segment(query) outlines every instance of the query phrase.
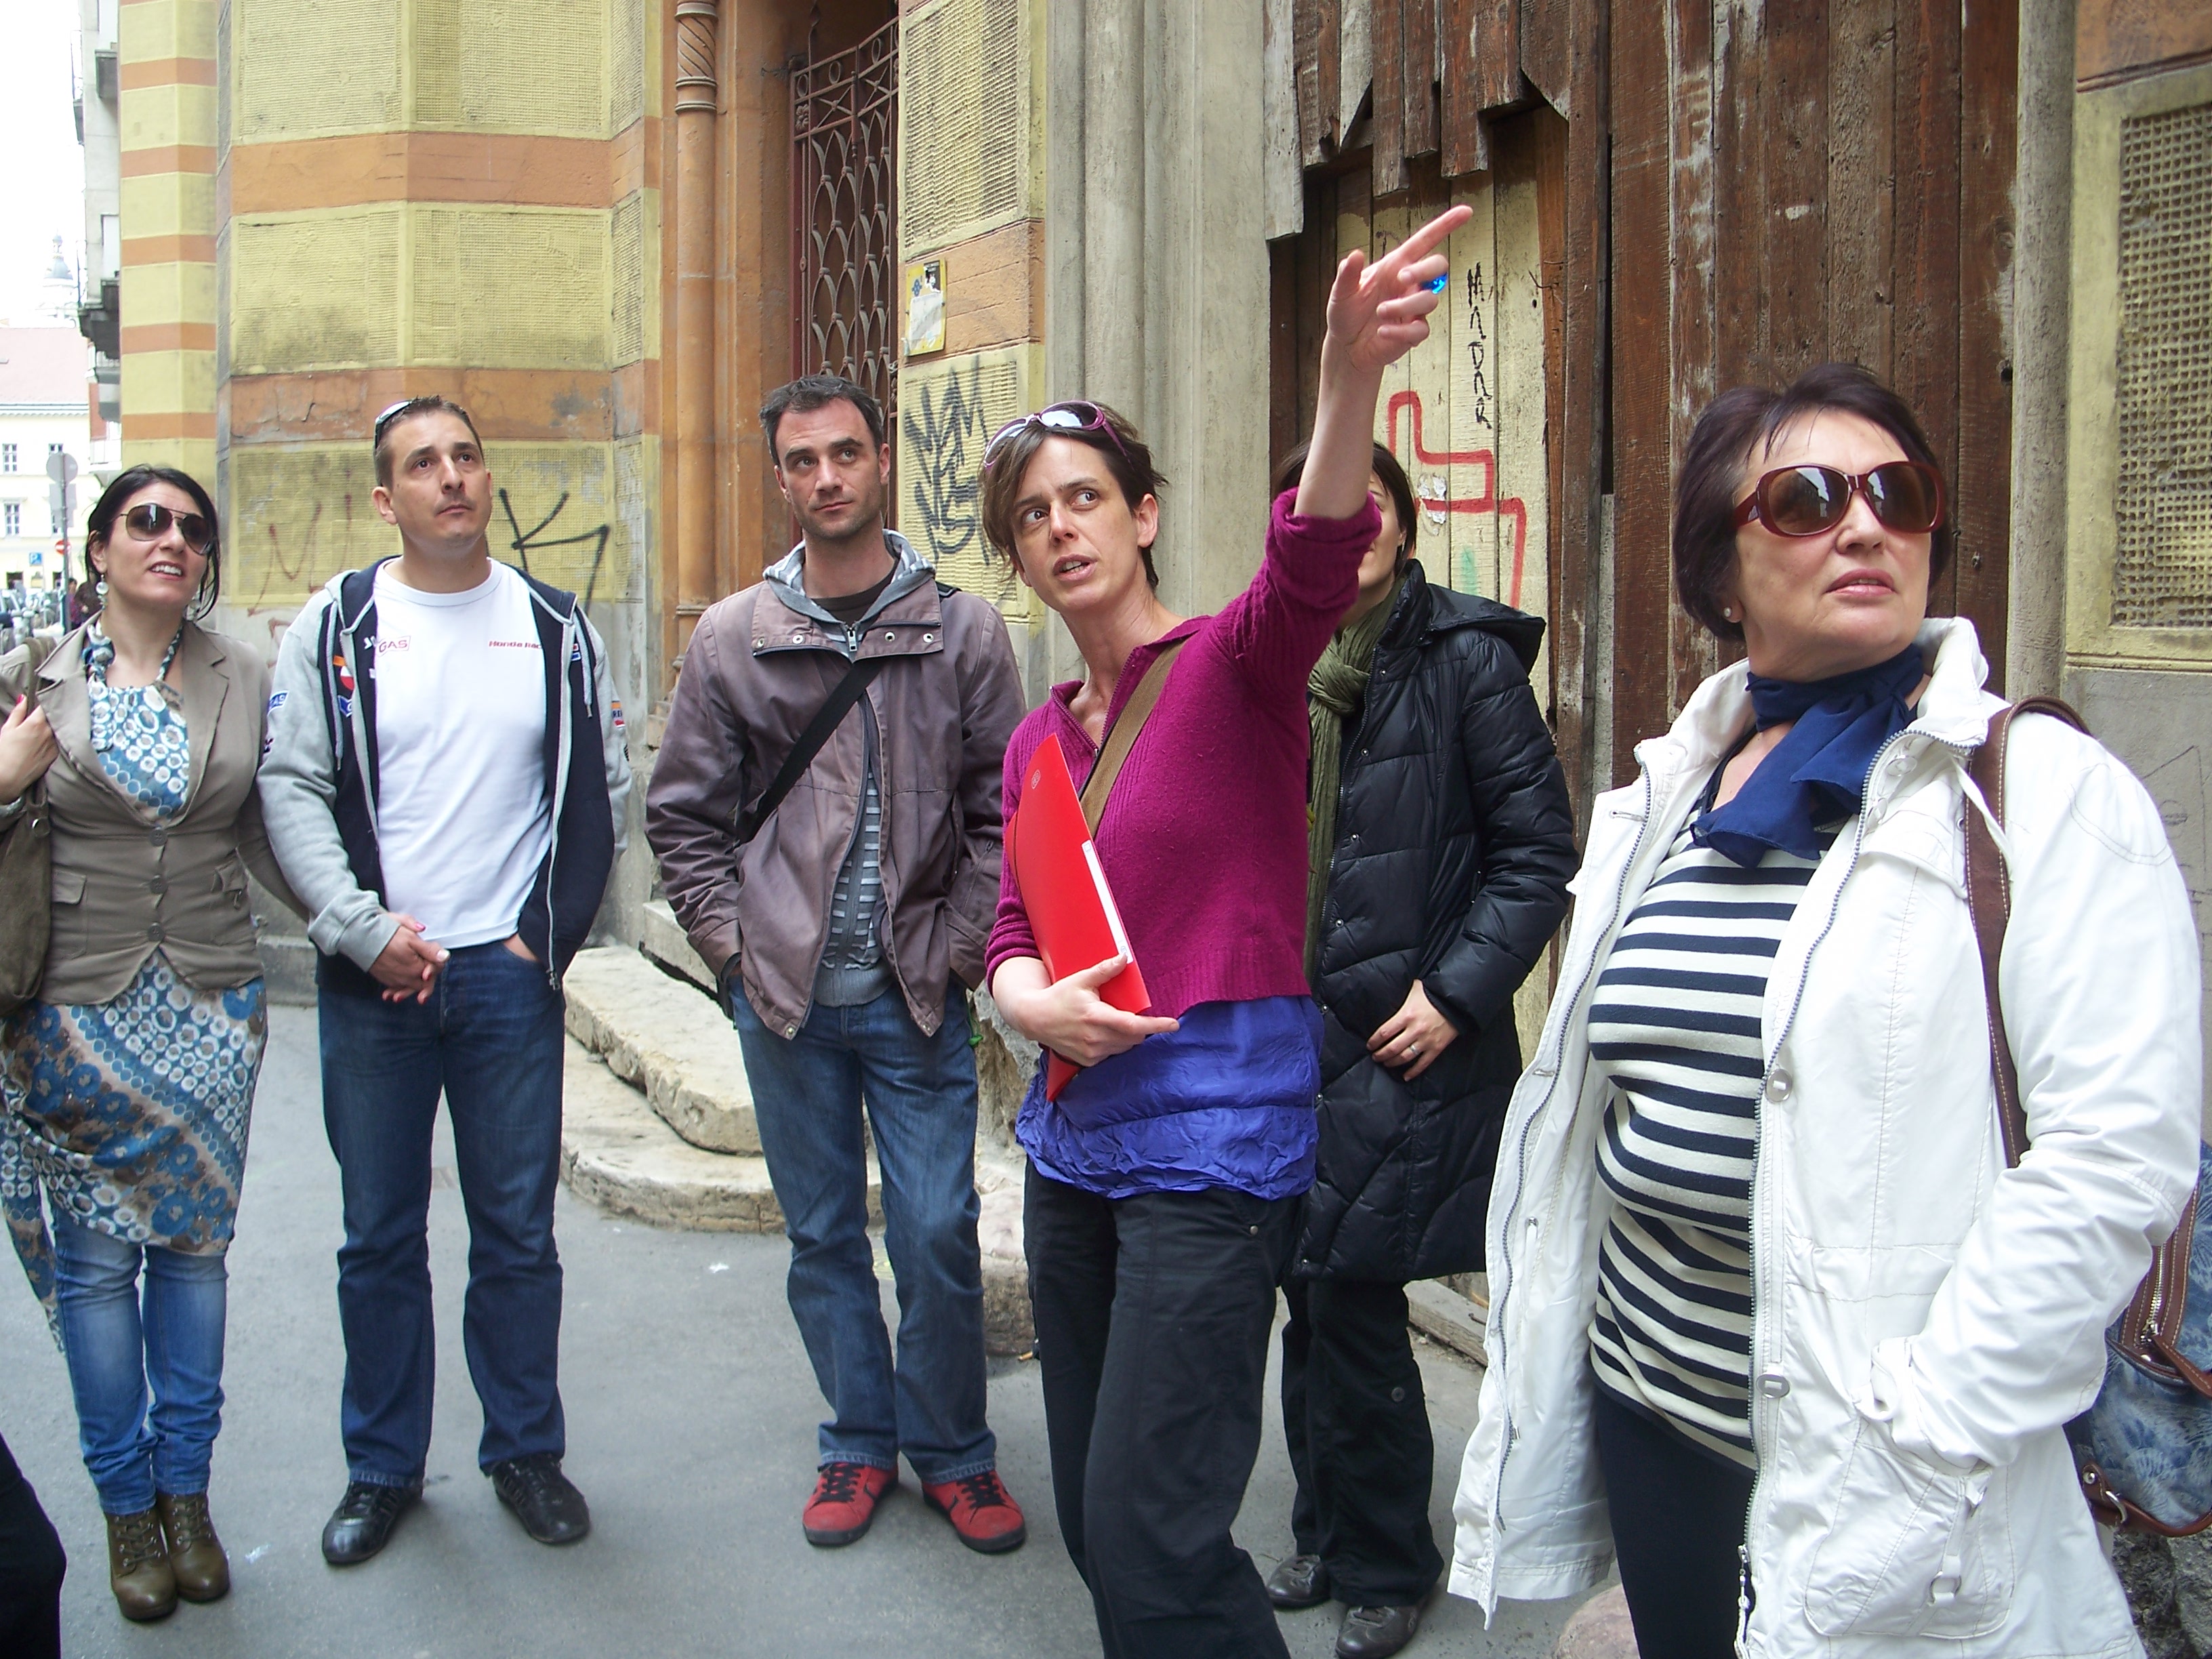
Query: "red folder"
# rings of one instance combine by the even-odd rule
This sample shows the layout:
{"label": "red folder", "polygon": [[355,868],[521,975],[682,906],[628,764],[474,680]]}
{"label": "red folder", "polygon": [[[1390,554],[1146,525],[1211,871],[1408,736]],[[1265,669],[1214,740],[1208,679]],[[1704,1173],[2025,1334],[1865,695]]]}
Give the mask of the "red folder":
{"label": "red folder", "polygon": [[[1129,964],[1098,992],[1103,1000],[1125,1012],[1142,1015],[1152,1002],[1103,873],[1057,736],[1047,736],[1028,763],[1018,809],[1007,831],[1008,849],[1034,937],[1048,975],[1055,981],[1118,955],[1130,957]],[[1080,1068],[1053,1051],[1048,1054],[1046,1094],[1053,1101]]]}

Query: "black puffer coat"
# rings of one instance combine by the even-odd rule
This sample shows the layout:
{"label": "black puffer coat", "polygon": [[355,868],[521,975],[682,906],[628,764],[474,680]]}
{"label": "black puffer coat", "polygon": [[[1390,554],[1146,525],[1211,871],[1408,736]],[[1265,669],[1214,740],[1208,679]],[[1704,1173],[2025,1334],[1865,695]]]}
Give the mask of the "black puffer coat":
{"label": "black puffer coat", "polygon": [[[1543,633],[1542,621],[1490,601],[1429,586],[1416,562],[1381,640],[1366,699],[1344,743],[1338,827],[1315,990],[1324,1016],[1319,1161],[1292,1275],[1404,1281],[1483,1267],[1486,1215],[1503,1117],[1522,1064],[1511,1002],[1565,913],[1565,884],[1577,866],[1571,811],[1563,774],[1528,678]],[[1368,1056],[1367,1040],[1400,1009],[1416,978],[1460,1035],[1419,1079],[1408,1083]]]}

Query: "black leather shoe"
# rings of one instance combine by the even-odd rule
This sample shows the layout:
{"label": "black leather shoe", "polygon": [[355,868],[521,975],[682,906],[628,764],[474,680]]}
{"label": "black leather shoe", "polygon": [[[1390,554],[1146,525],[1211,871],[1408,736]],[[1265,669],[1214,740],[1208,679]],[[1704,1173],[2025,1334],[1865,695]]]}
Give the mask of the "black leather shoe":
{"label": "black leather shoe", "polygon": [[1412,1639],[1419,1624],[1420,1607],[1416,1605],[1398,1607],[1355,1607],[1348,1609],[1334,1648],[1338,1659],[1384,1659],[1401,1651]]}
{"label": "black leather shoe", "polygon": [[544,1453],[494,1462],[486,1471],[501,1501],[515,1514],[531,1537],[544,1545],[563,1545],[581,1540],[590,1530],[589,1510],[582,1493],[562,1474],[559,1455]]}
{"label": "black leather shoe", "polygon": [[1330,1599],[1330,1587],[1326,1569],[1319,1555],[1295,1554],[1278,1564],[1266,1582],[1266,1592],[1271,1602],[1278,1608],[1297,1610],[1315,1607]]}
{"label": "black leather shoe", "polygon": [[421,1498],[420,1486],[394,1486],[352,1481],[323,1531],[321,1547],[325,1560],[335,1566],[354,1565],[368,1559],[384,1549],[400,1515]]}

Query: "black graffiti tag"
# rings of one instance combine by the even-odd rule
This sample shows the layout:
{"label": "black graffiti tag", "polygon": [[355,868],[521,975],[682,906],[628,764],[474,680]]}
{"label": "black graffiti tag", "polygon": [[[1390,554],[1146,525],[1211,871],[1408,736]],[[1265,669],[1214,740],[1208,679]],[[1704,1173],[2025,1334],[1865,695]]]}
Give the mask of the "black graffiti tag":
{"label": "black graffiti tag", "polygon": [[550,512],[527,532],[521,530],[507,489],[502,486],[496,493],[513,533],[510,546],[525,574],[531,574],[530,551],[592,543],[592,563],[580,602],[586,610],[592,605],[611,534],[611,525],[604,523],[594,529],[562,537],[545,537],[542,535],[562,513],[570,498],[569,492],[563,490]]}
{"label": "black graffiti tag", "polygon": [[1474,414],[1475,423],[1490,426],[1489,405],[1492,393],[1486,379],[1488,338],[1483,318],[1483,303],[1486,296],[1481,267],[1478,263],[1468,272],[1466,294],[1469,336],[1468,345],[1472,371],[1471,390],[1474,403]]}
{"label": "black graffiti tag", "polygon": [[939,385],[925,385],[910,392],[902,416],[907,462],[917,471],[913,499],[920,511],[933,560],[939,562],[969,547],[977,538],[983,419],[978,368],[971,362],[964,387],[957,368]]}

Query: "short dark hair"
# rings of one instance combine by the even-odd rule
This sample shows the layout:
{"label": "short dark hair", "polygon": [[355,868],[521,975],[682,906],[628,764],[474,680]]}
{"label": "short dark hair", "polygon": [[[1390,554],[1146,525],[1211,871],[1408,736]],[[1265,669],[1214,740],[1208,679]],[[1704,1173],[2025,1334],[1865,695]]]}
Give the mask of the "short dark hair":
{"label": "short dark hair", "polygon": [[[1392,501],[1402,536],[1394,572],[1401,574],[1414,556],[1418,535],[1418,508],[1407,475],[1391,450],[1378,441],[1372,445],[1371,471],[1380,479]],[[1276,495],[1298,488],[1311,446],[1310,440],[1300,442],[1279,461],[1273,475],[1272,493]]]}
{"label": "short dark hair", "polygon": [[[1150,450],[1134,425],[1110,406],[1091,400],[1113,427],[1113,436],[1101,429],[1048,427],[1030,420],[1006,433],[995,453],[987,455],[981,490],[981,518],[986,538],[1001,555],[1018,565],[1014,507],[1027,467],[1047,440],[1062,438],[1085,444],[1098,452],[1133,514],[1148,495],[1158,500],[1170,482],[1155,466]],[[1151,546],[1139,549],[1149,586],[1157,590],[1159,580]]]}
{"label": "short dark hair", "polygon": [[885,441],[886,422],[881,403],[863,387],[842,375],[823,373],[805,375],[781,386],[770,392],[757,413],[768,444],[773,465],[781,466],[777,446],[780,421],[787,412],[810,412],[842,399],[853,404],[863,419],[875,445],[879,450]]}
{"label": "short dark hair", "polygon": [[[1807,370],[1781,392],[1762,387],[1735,387],[1717,397],[1696,422],[1676,483],[1672,553],[1677,594],[1683,609],[1695,621],[1718,637],[1741,641],[1744,629],[1722,615],[1722,595],[1735,572],[1737,528],[1734,518],[1744,483],[1743,467],[1755,448],[1770,451],[1782,430],[1801,417],[1825,411],[1853,414],[1888,433],[1909,459],[1924,464],[1942,476],[1942,469],[1914,413],[1899,396],[1860,365],[1827,362]],[[1952,555],[1952,532],[1948,518],[1930,537],[1930,580],[1943,573]]]}
{"label": "short dark hair", "polygon": [[388,489],[392,483],[393,462],[388,440],[389,434],[399,424],[423,415],[443,412],[456,416],[467,426],[481,453],[484,446],[468,411],[457,403],[440,394],[428,394],[405,399],[389,407],[378,416],[372,431],[376,483]]}
{"label": "short dark hair", "polygon": [[161,483],[189,494],[210,526],[210,538],[204,556],[208,562],[190,613],[196,618],[206,617],[218,600],[220,592],[220,520],[214,501],[204,487],[188,473],[164,465],[141,463],[119,472],[102,491],[88,516],[86,532],[87,561],[94,544],[106,548],[119,516],[137,494],[151,485]]}

